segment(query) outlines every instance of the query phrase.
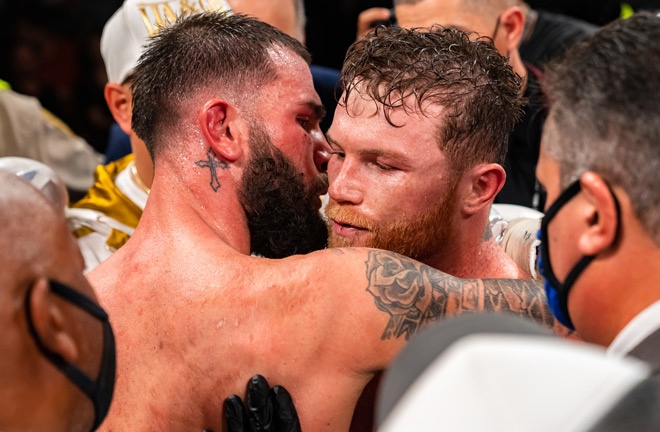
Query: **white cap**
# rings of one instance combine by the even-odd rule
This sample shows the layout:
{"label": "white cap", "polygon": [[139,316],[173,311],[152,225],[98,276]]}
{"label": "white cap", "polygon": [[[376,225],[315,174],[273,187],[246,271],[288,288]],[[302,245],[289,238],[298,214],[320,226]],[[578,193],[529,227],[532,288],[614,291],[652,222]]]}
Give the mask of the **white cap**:
{"label": "white cap", "polygon": [[150,38],[163,28],[173,23],[180,14],[189,13],[219,11],[232,11],[230,5],[224,0],[125,0],[123,4],[108,21],[104,27],[101,39],[101,53],[104,61],[109,82],[122,83],[137,64],[140,57]]}

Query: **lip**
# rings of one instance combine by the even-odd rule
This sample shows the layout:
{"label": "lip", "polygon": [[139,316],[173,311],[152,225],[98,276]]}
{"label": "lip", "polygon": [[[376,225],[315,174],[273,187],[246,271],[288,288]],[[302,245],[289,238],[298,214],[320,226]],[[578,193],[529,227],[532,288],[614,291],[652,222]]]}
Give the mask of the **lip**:
{"label": "lip", "polygon": [[333,233],[339,236],[346,237],[356,237],[368,231],[364,228],[359,227],[352,225],[343,223],[332,218],[332,229]]}

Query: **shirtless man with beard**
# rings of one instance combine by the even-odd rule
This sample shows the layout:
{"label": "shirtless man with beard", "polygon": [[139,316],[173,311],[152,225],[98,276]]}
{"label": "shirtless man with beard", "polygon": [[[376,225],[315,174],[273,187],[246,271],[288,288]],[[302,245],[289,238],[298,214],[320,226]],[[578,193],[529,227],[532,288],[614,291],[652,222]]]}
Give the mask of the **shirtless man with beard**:
{"label": "shirtless man with beard", "polygon": [[[377,371],[384,369],[419,326],[450,314],[488,310],[527,316],[549,325],[554,325],[541,287],[529,280],[458,279],[393,252],[362,248],[330,249],[301,254],[325,246],[326,228],[318,212],[329,148],[318,124],[323,112],[309,69],[309,54],[299,42],[264,23],[242,15],[198,14],[181,19],[155,37],[135,70],[133,128],[150,149],[155,168],[150,198],[132,239],[88,275],[116,330],[118,368],[115,397],[103,430],[223,430],[217,409],[232,392],[241,394],[250,376],[259,372],[274,384],[284,384],[296,400],[303,431],[347,430],[360,392]],[[492,68],[507,102],[517,104],[518,80],[490,44],[470,41],[463,33],[451,30],[425,34],[441,46],[473,52],[474,69],[469,74]],[[250,254],[270,255],[295,255],[280,259],[261,258]]]}

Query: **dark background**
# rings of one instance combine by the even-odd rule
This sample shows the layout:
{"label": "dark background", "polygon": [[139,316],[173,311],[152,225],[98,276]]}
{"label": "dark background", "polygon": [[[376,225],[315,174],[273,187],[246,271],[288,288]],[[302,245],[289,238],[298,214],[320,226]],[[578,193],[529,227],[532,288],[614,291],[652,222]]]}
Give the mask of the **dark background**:
{"label": "dark background", "polygon": [[[0,35],[2,42],[0,53],[0,78],[9,82],[15,91],[37,97],[45,107],[61,118],[76,133],[84,138],[100,152],[104,152],[109,127],[113,120],[105,104],[102,92],[106,80],[105,71],[99,50],[99,40],[104,23],[121,4],[123,0],[0,0]],[[316,64],[340,68],[346,50],[355,37],[357,17],[362,10],[375,6],[392,7],[391,0],[305,0],[307,15],[307,43]],[[599,25],[605,24],[619,15],[620,3],[606,0],[539,0],[529,2],[531,6],[576,16]],[[627,2],[637,8],[660,8],[660,0],[639,0]]]}

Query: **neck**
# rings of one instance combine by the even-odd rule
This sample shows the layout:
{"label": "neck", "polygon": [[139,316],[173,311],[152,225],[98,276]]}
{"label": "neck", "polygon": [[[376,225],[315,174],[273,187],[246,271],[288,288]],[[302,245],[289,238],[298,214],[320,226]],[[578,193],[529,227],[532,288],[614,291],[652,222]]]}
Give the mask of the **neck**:
{"label": "neck", "polygon": [[21,422],[26,422],[22,425],[16,424],[16,430],[47,430],[55,432],[80,432],[88,429],[92,424],[92,414],[91,406],[81,392],[73,388],[71,383],[66,379],[62,373],[54,370],[36,374],[49,385],[42,385],[40,395],[31,406],[29,415],[22,416]]}
{"label": "neck", "polygon": [[199,242],[203,245],[217,247],[221,243],[243,254],[250,254],[250,238],[246,217],[236,191],[229,179],[215,192],[210,188],[206,179],[194,172],[183,172],[181,167],[162,161],[156,168],[149,200],[134,237],[143,237],[142,242],[165,238],[167,242]]}
{"label": "neck", "polygon": [[587,268],[576,283],[575,289],[581,278],[592,281],[586,289],[607,293],[603,295],[598,294],[599,300],[593,306],[607,309],[591,313],[603,312],[603,322],[594,323],[593,328],[584,338],[588,341],[605,346],[609,345],[619,332],[636,316],[646,308],[660,299],[660,247],[656,246],[647,236],[636,236],[635,241],[629,241],[622,245],[612,256],[594,260],[592,269]]}
{"label": "neck", "polygon": [[426,264],[451,275],[462,278],[499,278],[512,279],[530,278],[530,276],[514,263],[510,257],[495,243],[494,239],[482,241],[473,247],[468,247],[462,246],[452,250],[450,255],[446,254],[438,255],[422,260]]}
{"label": "neck", "polygon": [[137,178],[136,183],[140,184],[140,182],[148,189],[150,189],[153,183],[154,169],[152,161],[145,147],[139,148],[133,145],[134,162]]}
{"label": "neck", "polygon": [[521,269],[515,263],[494,240],[491,235],[485,236],[487,224],[487,216],[475,215],[462,221],[463,228],[454,230],[454,237],[447,242],[453,247],[446,248],[433,256],[422,260],[425,264],[452,275],[463,278],[529,278],[530,276]]}
{"label": "neck", "polygon": [[523,78],[523,82],[521,88],[521,96],[525,91],[527,86],[528,80],[528,71],[523,62],[518,50],[514,48],[509,54],[509,62],[514,72]]}

